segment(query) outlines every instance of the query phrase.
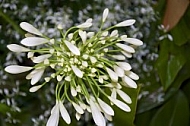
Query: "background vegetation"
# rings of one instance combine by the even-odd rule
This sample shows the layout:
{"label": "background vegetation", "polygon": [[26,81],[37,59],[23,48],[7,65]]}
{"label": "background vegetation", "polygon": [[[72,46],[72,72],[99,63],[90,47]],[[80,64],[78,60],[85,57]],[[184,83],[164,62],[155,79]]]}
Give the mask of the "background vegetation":
{"label": "background vegetation", "polygon": [[[132,97],[133,103],[131,106],[133,110],[131,113],[125,113],[115,107],[116,113],[113,122],[109,122],[110,125],[118,126],[119,125],[134,126],[190,126],[189,108],[190,102],[190,51],[190,9],[188,0],[166,0],[107,0],[105,1],[97,0],[15,0],[0,0],[0,126],[41,126],[45,125],[51,109],[54,104],[54,83],[52,82],[49,87],[47,86],[35,93],[29,93],[30,83],[25,80],[25,74],[13,75],[5,73],[4,67],[10,64],[28,65],[32,65],[30,61],[26,59],[25,54],[17,54],[10,52],[5,45],[12,43],[19,43],[24,36],[24,32],[19,27],[19,23],[23,21],[29,22],[38,28],[42,32],[51,37],[60,36],[56,30],[57,24],[64,24],[64,29],[84,21],[89,17],[94,19],[93,27],[96,31],[103,11],[106,7],[110,9],[110,13],[108,18],[107,25],[116,24],[117,22],[132,18],[136,20],[136,24],[132,27],[124,29],[120,29],[120,31],[129,35],[129,36],[141,39],[145,43],[138,50],[132,59],[126,60],[132,64],[133,69],[140,77],[138,90],[125,90]],[[78,123],[74,118],[74,112],[68,107],[70,114],[73,114],[72,125],[86,126],[90,126],[94,125],[93,121],[87,113]],[[60,126],[65,123],[60,119]]]}

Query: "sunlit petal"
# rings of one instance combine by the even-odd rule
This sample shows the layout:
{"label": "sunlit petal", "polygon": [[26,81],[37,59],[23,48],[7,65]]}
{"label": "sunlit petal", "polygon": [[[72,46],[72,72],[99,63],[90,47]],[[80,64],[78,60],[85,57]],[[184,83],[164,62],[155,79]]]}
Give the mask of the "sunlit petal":
{"label": "sunlit petal", "polygon": [[21,28],[26,31],[33,34],[37,35],[42,36],[42,33],[32,25],[26,22],[21,22],[20,25]]}
{"label": "sunlit petal", "polygon": [[5,71],[12,74],[16,74],[25,72],[30,70],[34,68],[32,67],[22,66],[14,65],[9,65],[11,66],[7,66],[5,69]]}
{"label": "sunlit petal", "polygon": [[29,49],[24,47],[16,44],[11,44],[7,45],[7,47],[10,51],[15,52],[27,52],[31,50]]}
{"label": "sunlit petal", "polygon": [[21,41],[21,45],[22,44],[26,46],[29,46],[30,47],[39,45],[47,43],[49,40],[45,39],[46,38],[34,37],[27,37],[29,38],[25,38]]}

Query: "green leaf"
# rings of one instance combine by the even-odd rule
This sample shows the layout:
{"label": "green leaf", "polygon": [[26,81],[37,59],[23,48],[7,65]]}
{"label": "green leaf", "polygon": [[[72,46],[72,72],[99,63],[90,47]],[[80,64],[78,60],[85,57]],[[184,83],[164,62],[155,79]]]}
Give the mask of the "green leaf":
{"label": "green leaf", "polygon": [[178,73],[185,63],[186,61],[185,57],[184,46],[178,46],[176,45],[172,42],[168,40],[165,40],[161,42],[160,47],[160,54],[158,59],[157,60],[156,64],[156,68],[160,77],[162,86],[163,86],[166,91],[170,86],[176,77]]}
{"label": "green leaf", "polygon": [[129,105],[132,111],[128,113],[125,112],[118,108],[119,107],[114,106],[115,116],[114,114],[113,122],[115,126],[120,126],[118,125],[127,126],[134,126],[134,122],[136,110],[137,102],[137,98],[139,93],[140,87],[137,88],[139,89],[133,89],[125,88],[125,90],[124,91],[130,96],[132,100],[132,104]]}
{"label": "green leaf", "polygon": [[0,113],[4,115],[6,115],[6,112],[10,111],[10,107],[2,103],[0,103]]}
{"label": "green leaf", "polygon": [[154,116],[152,120],[151,121],[150,126],[188,126],[189,122],[189,107],[187,98],[185,96],[182,91],[178,91],[173,97],[160,108]]}

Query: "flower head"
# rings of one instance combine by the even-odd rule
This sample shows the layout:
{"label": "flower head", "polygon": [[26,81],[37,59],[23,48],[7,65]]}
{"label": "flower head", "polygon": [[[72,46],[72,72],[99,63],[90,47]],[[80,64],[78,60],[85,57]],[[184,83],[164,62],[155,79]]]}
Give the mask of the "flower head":
{"label": "flower head", "polygon": [[[131,57],[135,50],[131,45],[139,46],[143,44],[140,40],[133,38],[128,38],[127,35],[120,35],[118,31],[114,28],[129,26],[134,24],[135,20],[132,19],[124,21],[106,29],[102,29],[102,26],[98,32],[90,32],[83,30],[92,26],[92,19],[90,18],[80,25],[71,27],[64,34],[60,24],[57,29],[61,32],[62,38],[49,38],[41,33],[35,27],[28,23],[24,22],[20,24],[21,28],[26,31],[33,34],[35,36],[28,36],[21,41],[22,46],[14,44],[7,45],[8,49],[14,52],[27,52],[27,56],[35,65],[31,67],[25,66],[11,65],[6,67],[4,71],[14,74],[25,72],[32,70],[26,77],[26,79],[31,79],[31,83],[32,87],[28,90],[31,92],[35,92],[41,88],[53,79],[57,81],[55,93],[56,99],[56,103],[52,110],[46,126],[58,126],[60,113],[64,121],[69,125],[71,121],[69,114],[63,104],[64,100],[68,100],[76,111],[76,119],[79,120],[86,110],[92,113],[92,116],[97,126],[105,126],[106,124],[105,118],[112,121],[112,116],[114,116],[114,111],[111,106],[112,105],[116,105],[125,112],[131,112],[131,108],[127,105],[132,103],[129,95],[122,90],[124,86],[130,88],[137,88],[137,85],[135,81],[139,79],[138,75],[131,71],[131,67],[129,63],[126,62],[126,59]],[[105,23],[109,12],[106,8],[103,12],[101,26]],[[51,68],[52,72],[45,76],[44,73],[47,68]],[[38,85],[34,85],[39,82],[42,77],[44,77],[44,83]],[[104,97],[111,101],[107,103],[100,97]],[[117,99],[117,95],[122,99],[122,100]],[[35,47],[40,46],[36,49],[30,49]]]}

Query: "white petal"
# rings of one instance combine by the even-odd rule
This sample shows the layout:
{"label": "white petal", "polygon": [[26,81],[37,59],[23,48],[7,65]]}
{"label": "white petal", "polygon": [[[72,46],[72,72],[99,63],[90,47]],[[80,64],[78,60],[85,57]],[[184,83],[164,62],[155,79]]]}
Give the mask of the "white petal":
{"label": "white petal", "polygon": [[21,22],[20,25],[21,28],[26,31],[33,34],[37,35],[42,36],[42,33],[33,26],[30,24],[26,22]]}
{"label": "white petal", "polygon": [[119,77],[123,77],[125,74],[124,70],[116,65],[114,65],[114,70],[115,72]]}
{"label": "white petal", "polygon": [[84,112],[82,108],[77,104],[73,102],[72,101],[73,106],[75,109],[79,114],[83,114]]}
{"label": "white petal", "polygon": [[27,56],[28,58],[32,58],[34,56],[34,52],[28,52]]}
{"label": "white petal", "polygon": [[32,60],[34,63],[40,63],[44,61],[46,59],[52,56],[51,54],[43,54],[45,55],[36,56],[38,57],[33,57]]}
{"label": "white petal", "polygon": [[5,71],[12,74],[16,74],[25,72],[30,70],[34,68],[32,67],[21,66],[15,65],[9,65],[11,66],[7,66],[5,69]]}
{"label": "white petal", "polygon": [[113,82],[117,82],[118,80],[118,76],[114,71],[109,68],[106,68],[107,72],[108,73],[110,77]]}
{"label": "white petal", "polygon": [[121,41],[122,40],[131,44],[138,46],[143,45],[143,42],[142,41],[138,39],[132,38],[121,37]]}
{"label": "white petal", "polygon": [[70,117],[66,109],[61,101],[59,101],[59,107],[62,118],[63,118],[68,125],[69,123],[70,125],[71,121]]}
{"label": "white petal", "polygon": [[79,121],[81,117],[81,114],[77,113],[76,112],[76,116],[75,114],[77,120]]}
{"label": "white petal", "polygon": [[29,89],[30,92],[35,92],[40,89],[43,85],[37,85],[39,86],[34,86]]}
{"label": "white petal", "polygon": [[77,92],[75,88],[72,86],[71,87],[71,95],[75,97],[76,95],[77,97]]}
{"label": "white petal", "polygon": [[103,11],[102,22],[106,22],[105,21],[108,15],[109,11],[109,9],[107,8]]}
{"label": "white petal", "polygon": [[75,27],[80,28],[88,28],[93,25],[92,24],[91,22],[86,22],[82,24],[81,24]]}
{"label": "white petal", "polygon": [[90,18],[86,20],[86,23],[92,23],[93,19],[91,18]]}
{"label": "white petal", "polygon": [[126,56],[126,57],[131,58],[132,56],[132,54],[128,52],[124,51],[122,51],[120,52]]}
{"label": "white petal", "polygon": [[117,60],[125,60],[126,59],[125,56],[121,55],[111,55],[111,57]]}
{"label": "white petal", "polygon": [[79,30],[79,35],[81,38],[83,43],[85,43],[87,38],[87,34],[86,31]]}
{"label": "white petal", "polygon": [[27,37],[29,38],[25,38],[21,41],[21,45],[22,43],[23,45],[31,47],[31,46],[35,46],[47,43],[49,40],[45,39],[46,38],[34,37]]}
{"label": "white petal", "polygon": [[90,60],[92,64],[96,63],[97,61],[97,59],[95,57],[91,56],[90,55]]}
{"label": "white petal", "polygon": [[125,85],[126,86],[132,88],[137,88],[137,85],[135,81],[134,81],[130,78],[126,76],[125,75],[122,79]]}
{"label": "white petal", "polygon": [[129,112],[131,111],[130,107],[128,105],[121,101],[117,99],[115,99],[111,97],[109,97],[110,101],[112,102],[118,107],[124,111]]}
{"label": "white petal", "polygon": [[106,124],[105,120],[103,116],[99,110],[97,106],[94,102],[94,101],[90,99],[89,103],[90,101],[90,106],[92,113],[92,115],[93,119],[97,126],[106,126]]}
{"label": "white petal", "polygon": [[105,112],[104,115],[105,116],[107,120],[112,121],[113,119],[111,118],[113,117],[107,114]]}
{"label": "white petal", "polygon": [[132,102],[131,98],[124,92],[122,90],[116,89],[116,90],[119,95],[126,103],[131,104]]}
{"label": "white petal", "polygon": [[64,77],[59,75],[58,75],[56,78],[59,83],[62,79]]}
{"label": "white petal", "polygon": [[76,46],[71,43],[67,41],[64,41],[66,45],[71,52],[76,55],[80,55],[80,51],[79,50]]}
{"label": "white petal", "polygon": [[83,77],[83,73],[80,69],[75,66],[72,65],[71,67],[76,76],[79,76],[77,77],[82,78]]}
{"label": "white petal", "polygon": [[105,113],[109,115],[112,115],[113,117],[114,113],[114,112],[112,108],[106,103],[99,98],[98,97],[98,102],[100,106]]}
{"label": "white petal", "polygon": [[113,30],[110,35],[110,37],[118,36],[118,30]]}
{"label": "white petal", "polygon": [[11,44],[7,45],[7,47],[10,51],[15,52],[27,52],[31,50],[29,49],[24,47],[16,44]]}
{"label": "white petal", "polygon": [[112,90],[111,97],[115,99],[117,98],[117,96],[116,89],[114,87]]}
{"label": "white petal", "polygon": [[45,68],[40,68],[42,69],[36,69],[37,73],[36,71],[36,74],[33,74],[31,81],[31,85],[33,85],[37,83],[41,78],[44,72]]}
{"label": "white petal", "polygon": [[135,21],[134,19],[128,19],[130,20],[126,20],[115,25],[117,27],[123,27],[132,25],[136,22]]}
{"label": "white petal", "polygon": [[129,77],[134,80],[138,80],[139,78],[139,76],[133,72],[131,71],[126,71],[125,74]]}
{"label": "white petal", "polygon": [[127,71],[129,71],[131,68],[130,64],[125,62],[116,62],[116,64],[124,70]]}
{"label": "white petal", "polygon": [[124,44],[118,43],[116,43],[116,47],[117,46],[125,51],[130,53],[134,53],[135,52],[134,48],[133,48],[130,46]]}
{"label": "white petal", "polygon": [[56,104],[52,109],[51,114],[47,122],[46,126],[58,126],[59,120],[59,106]]}
{"label": "white petal", "polygon": [[88,32],[87,35],[88,39],[89,38],[93,37],[95,33],[93,32]]}
{"label": "white petal", "polygon": [[101,35],[101,36],[106,37],[108,35],[108,31],[104,31]]}

